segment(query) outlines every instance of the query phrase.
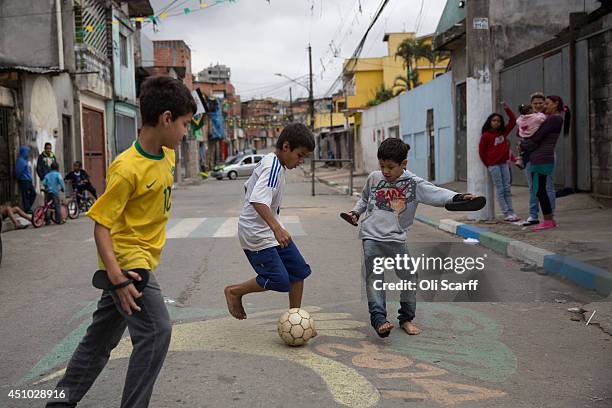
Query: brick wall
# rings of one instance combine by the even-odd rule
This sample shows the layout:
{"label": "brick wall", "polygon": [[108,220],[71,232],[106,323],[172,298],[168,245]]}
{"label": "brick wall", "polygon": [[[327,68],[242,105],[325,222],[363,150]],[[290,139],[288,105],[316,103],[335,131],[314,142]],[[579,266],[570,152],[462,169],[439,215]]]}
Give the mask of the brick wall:
{"label": "brick wall", "polygon": [[612,198],[612,29],[589,39],[590,59],[590,117],[592,180],[592,190],[595,195],[602,195]]}
{"label": "brick wall", "polygon": [[184,41],[180,40],[174,41],[154,41],[154,58],[156,67],[167,67],[184,68],[185,70],[184,78],[181,78],[185,84],[189,89],[193,89],[193,82],[191,66],[191,54],[190,49]]}

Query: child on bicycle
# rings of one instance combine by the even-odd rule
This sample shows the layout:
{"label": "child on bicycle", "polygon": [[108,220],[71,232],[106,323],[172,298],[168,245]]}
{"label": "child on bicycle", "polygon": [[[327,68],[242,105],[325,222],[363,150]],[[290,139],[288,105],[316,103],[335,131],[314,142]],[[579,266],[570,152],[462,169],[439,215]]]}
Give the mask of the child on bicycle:
{"label": "child on bicycle", "polygon": [[79,161],[75,161],[73,164],[73,170],[65,176],[64,180],[70,182],[73,190],[76,194],[77,201],[78,201],[80,205],[80,199],[83,195],[86,190],[93,195],[97,200],[97,193],[95,188],[90,181],[90,177],[86,171],[82,167],[82,163]]}
{"label": "child on bicycle", "polygon": [[[45,203],[53,199],[56,221],[59,224],[63,222],[62,218],[60,200],[60,191],[65,192],[65,186],[64,181],[59,172],[59,166],[56,162],[52,162],[50,167],[51,169],[45,176],[42,183],[46,190],[45,197]],[[45,221],[46,225],[50,225],[50,215],[45,214]]]}

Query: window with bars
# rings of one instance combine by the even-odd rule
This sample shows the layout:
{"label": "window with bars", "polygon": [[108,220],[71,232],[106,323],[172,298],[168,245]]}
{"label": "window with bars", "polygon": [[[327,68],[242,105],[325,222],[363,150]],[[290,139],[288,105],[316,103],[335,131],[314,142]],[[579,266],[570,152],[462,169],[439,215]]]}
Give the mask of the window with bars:
{"label": "window with bars", "polygon": [[104,3],[99,0],[74,0],[75,35],[75,41],[79,44],[86,44],[92,50],[97,53],[101,57],[106,57],[108,45],[106,23],[106,9]]}

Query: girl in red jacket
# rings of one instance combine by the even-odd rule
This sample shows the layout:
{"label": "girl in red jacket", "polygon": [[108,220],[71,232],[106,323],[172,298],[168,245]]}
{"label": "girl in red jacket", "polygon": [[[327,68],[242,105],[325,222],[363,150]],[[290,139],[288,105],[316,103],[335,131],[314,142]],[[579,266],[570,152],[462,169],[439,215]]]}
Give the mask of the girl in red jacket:
{"label": "girl in red jacket", "polygon": [[495,112],[489,116],[482,128],[482,134],[479,145],[479,151],[480,157],[483,163],[488,169],[496,189],[496,193],[500,207],[503,212],[505,221],[510,222],[515,222],[521,219],[514,213],[511,196],[511,180],[510,169],[507,163],[510,157],[510,144],[507,138],[517,122],[514,114],[507,104],[503,101],[502,105],[509,118],[508,124],[506,126],[503,116]]}

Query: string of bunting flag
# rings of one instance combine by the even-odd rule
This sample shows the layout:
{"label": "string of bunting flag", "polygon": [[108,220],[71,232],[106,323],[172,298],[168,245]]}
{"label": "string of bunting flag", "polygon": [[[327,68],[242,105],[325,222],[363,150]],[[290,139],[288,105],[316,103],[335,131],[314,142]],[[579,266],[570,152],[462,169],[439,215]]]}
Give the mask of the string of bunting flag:
{"label": "string of bunting flag", "polygon": [[[196,12],[202,11],[221,4],[224,3],[234,4],[238,0],[215,0],[206,3],[202,2],[196,7],[192,6],[188,7],[184,7],[182,11],[174,13],[170,10],[166,10],[162,11],[158,14],[151,15],[146,17],[137,17],[129,19],[133,22],[148,24],[158,24],[168,18],[186,15]],[[81,31],[83,35],[96,31],[102,31],[106,29],[106,23],[100,23],[93,25],[85,25]],[[120,23],[120,21],[114,18],[111,23],[116,25]]]}

